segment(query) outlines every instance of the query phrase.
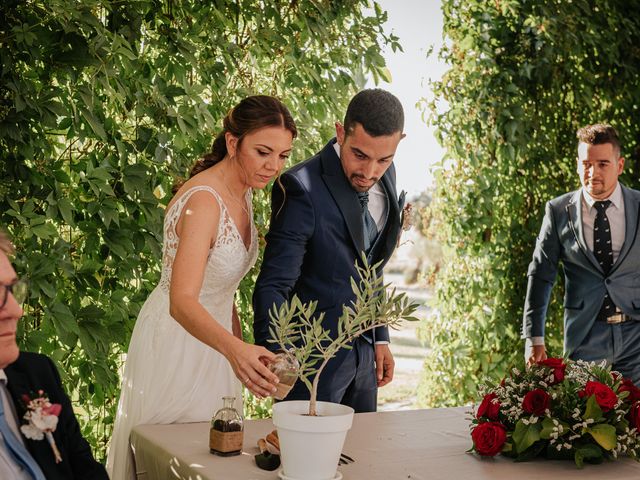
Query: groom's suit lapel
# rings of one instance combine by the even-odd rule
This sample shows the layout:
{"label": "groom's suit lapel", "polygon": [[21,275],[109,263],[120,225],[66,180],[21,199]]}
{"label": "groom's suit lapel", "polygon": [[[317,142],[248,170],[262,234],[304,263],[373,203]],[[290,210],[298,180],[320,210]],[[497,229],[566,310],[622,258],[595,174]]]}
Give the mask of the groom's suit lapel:
{"label": "groom's suit lapel", "polygon": [[383,242],[382,249],[378,259],[383,258],[387,258],[395,248],[397,242],[400,214],[400,206],[396,198],[395,176],[393,172],[393,164],[385,173],[381,179],[380,182],[386,194],[388,208],[386,222],[381,232],[384,237],[379,239],[380,242]]}
{"label": "groom's suit lapel", "polygon": [[364,233],[362,227],[362,211],[356,193],[353,189],[345,176],[339,159],[333,146],[335,139],[327,144],[320,153],[323,171],[322,176],[324,182],[330,192],[340,211],[345,221],[350,236],[357,251],[360,252],[364,250]]}
{"label": "groom's suit lapel", "polygon": [[611,274],[621,265],[632,247],[634,239],[635,239],[640,221],[640,203],[637,198],[633,198],[630,191],[625,186],[621,185],[623,195],[623,199],[625,207],[625,239],[619,255],[611,270]]}
{"label": "groom's suit lapel", "polygon": [[583,227],[581,197],[581,190],[577,190],[572,197],[567,206],[566,210],[568,217],[568,222],[579,248],[594,268],[596,268],[599,272],[604,273],[593,253],[587,246],[584,236]]}

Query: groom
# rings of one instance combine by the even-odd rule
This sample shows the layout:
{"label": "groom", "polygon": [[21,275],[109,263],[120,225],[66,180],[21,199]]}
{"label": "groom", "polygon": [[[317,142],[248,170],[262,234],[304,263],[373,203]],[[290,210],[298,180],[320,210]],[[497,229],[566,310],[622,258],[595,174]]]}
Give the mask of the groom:
{"label": "groom", "polygon": [[[23,313],[19,301],[24,300],[25,286],[18,280],[7,256],[13,250],[7,236],[0,232],[0,479],[5,480],[75,480],[109,480],[104,467],[94,460],[89,444],[82,436],[69,399],[63,390],[58,372],[50,359],[40,354],[19,352],[15,337],[18,322]],[[51,403],[61,405],[57,426],[52,434],[63,461],[56,462],[53,450],[47,440],[26,439],[19,428],[26,412],[25,396],[48,396]]]}
{"label": "groom", "polygon": [[[371,89],[359,92],[349,104],[343,125],[336,122],[336,136],[317,154],[281,175],[281,188],[277,184],[272,191],[272,215],[263,262],[253,295],[255,343],[274,348],[269,342],[269,312],[274,304],[279,305],[296,295],[304,302],[318,300],[316,313],[325,313],[324,326],[335,336],[343,306],[355,301],[350,282],[358,276],[354,264],[364,250],[370,263],[387,262],[397,243],[400,231],[400,217],[404,195],[397,199],[393,161],[398,144],[403,137],[404,117],[402,106],[396,97],[382,89]],[[388,346],[389,336],[386,326],[355,339],[352,349],[342,349],[325,368],[319,381],[318,400],[347,404],[359,412],[371,412],[377,409],[377,389],[393,379],[394,360]],[[288,396],[287,400],[308,399],[310,394],[302,382],[298,381]]]}

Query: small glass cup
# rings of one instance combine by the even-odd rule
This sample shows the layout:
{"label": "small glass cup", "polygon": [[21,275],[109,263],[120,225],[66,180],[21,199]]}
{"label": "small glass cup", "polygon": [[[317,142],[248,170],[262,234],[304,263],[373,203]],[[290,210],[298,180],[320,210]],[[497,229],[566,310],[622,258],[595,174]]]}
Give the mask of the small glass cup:
{"label": "small glass cup", "polygon": [[279,378],[279,382],[276,387],[276,391],[272,396],[277,400],[282,400],[286,397],[298,378],[299,363],[295,357],[291,352],[281,352],[276,355],[276,358],[269,366],[270,371],[274,373]]}
{"label": "small glass cup", "polygon": [[223,397],[223,407],[217,411],[211,421],[210,438],[210,452],[220,456],[231,456],[240,454],[242,450],[244,425],[242,417],[238,411],[234,408],[235,397]]}

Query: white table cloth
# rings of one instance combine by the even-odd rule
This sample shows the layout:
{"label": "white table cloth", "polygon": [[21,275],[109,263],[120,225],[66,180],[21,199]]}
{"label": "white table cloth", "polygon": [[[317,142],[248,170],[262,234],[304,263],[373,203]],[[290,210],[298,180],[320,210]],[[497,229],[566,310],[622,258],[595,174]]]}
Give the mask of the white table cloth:
{"label": "white table cloth", "polygon": [[[450,480],[454,479],[475,480],[520,480],[595,479],[640,480],[640,463],[627,458],[598,465],[585,465],[584,470],[578,470],[572,461],[549,461],[542,459],[524,463],[515,463],[510,459],[498,456],[494,459],[481,459],[475,455],[465,453],[471,446],[466,407],[357,414],[347,437],[343,452],[355,459],[355,463],[338,467],[345,480]],[[244,446],[242,455],[224,458],[211,455],[208,448],[209,423],[161,425],[141,425],[134,428],[131,438],[134,447],[139,480],[185,479],[212,480],[277,480],[277,473],[259,470],[252,457],[258,452],[256,441],[274,428],[270,420],[250,420],[245,422]]]}

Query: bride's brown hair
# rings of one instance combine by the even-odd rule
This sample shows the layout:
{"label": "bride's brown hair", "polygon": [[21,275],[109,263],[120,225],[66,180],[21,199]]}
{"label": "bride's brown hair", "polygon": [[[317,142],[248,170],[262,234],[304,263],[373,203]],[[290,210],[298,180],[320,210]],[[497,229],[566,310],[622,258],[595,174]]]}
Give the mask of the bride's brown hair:
{"label": "bride's brown hair", "polygon": [[[223,129],[215,138],[211,150],[195,163],[191,170],[189,177],[190,178],[220,162],[227,155],[227,151],[225,134],[228,132],[238,138],[238,149],[245,135],[265,127],[276,127],[280,126],[290,131],[295,139],[297,135],[297,129],[294,121],[287,107],[277,98],[265,95],[255,95],[244,99],[229,111],[223,120]],[[173,194],[178,190],[182,182],[173,187]]]}

